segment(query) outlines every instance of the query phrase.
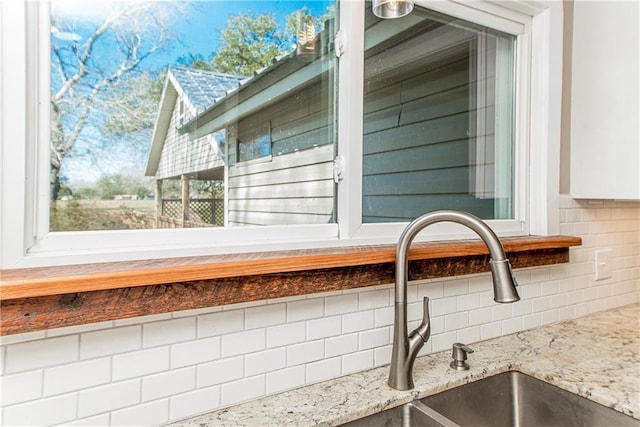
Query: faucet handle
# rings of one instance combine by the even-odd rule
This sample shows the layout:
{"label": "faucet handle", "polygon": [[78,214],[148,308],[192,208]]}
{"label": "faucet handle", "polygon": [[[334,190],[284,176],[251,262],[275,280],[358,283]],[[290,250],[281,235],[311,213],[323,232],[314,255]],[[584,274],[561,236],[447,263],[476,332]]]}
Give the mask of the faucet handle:
{"label": "faucet handle", "polygon": [[454,343],[452,349],[452,353],[453,361],[450,363],[450,367],[457,370],[468,370],[469,366],[466,362],[468,353],[472,353],[475,351],[464,344],[460,343]]}

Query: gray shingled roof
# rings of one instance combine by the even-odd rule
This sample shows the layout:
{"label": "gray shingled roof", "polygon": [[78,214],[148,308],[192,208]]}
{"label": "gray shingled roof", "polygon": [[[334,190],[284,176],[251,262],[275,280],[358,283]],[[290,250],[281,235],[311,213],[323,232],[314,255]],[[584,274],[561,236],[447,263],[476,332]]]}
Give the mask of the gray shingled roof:
{"label": "gray shingled roof", "polygon": [[194,106],[199,114],[204,111],[209,107],[214,105],[216,100],[226,95],[227,91],[237,88],[242,81],[246,79],[245,77],[231,75],[183,67],[171,66],[170,70],[186,96]]}

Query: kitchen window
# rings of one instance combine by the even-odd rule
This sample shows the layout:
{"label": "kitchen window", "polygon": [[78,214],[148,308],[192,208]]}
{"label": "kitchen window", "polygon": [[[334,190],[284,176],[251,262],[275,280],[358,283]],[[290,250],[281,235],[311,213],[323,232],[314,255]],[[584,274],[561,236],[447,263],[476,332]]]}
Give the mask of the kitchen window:
{"label": "kitchen window", "polygon": [[[314,36],[324,35],[324,60],[314,62],[314,53],[297,53],[299,69],[307,71],[306,78],[319,86],[323,105],[314,112],[306,107],[310,117],[319,118],[324,126],[314,128],[309,118],[308,148],[322,161],[322,192],[290,205],[314,213],[315,221],[289,221],[274,225],[170,230],[49,232],[49,215],[50,67],[49,48],[52,29],[48,2],[2,2],[2,162],[2,268],[8,268],[191,255],[353,245],[394,242],[408,220],[433,208],[461,208],[474,211],[487,219],[500,235],[557,234],[557,207],[561,23],[561,5],[550,4],[417,2],[416,12],[406,18],[375,24],[364,2],[339,2],[335,18]],[[377,116],[383,120],[409,127],[419,122],[410,118],[411,112],[436,105],[433,120],[441,120],[439,127],[448,129],[447,120],[460,120],[464,133],[438,141],[444,158],[451,159],[446,150],[461,150],[465,165],[451,165],[454,170],[437,177],[443,167],[436,152],[423,152],[424,159],[435,165],[415,182],[422,183],[427,175],[435,176],[436,185],[411,201],[417,191],[404,184],[415,170],[403,170],[400,187],[378,177],[390,175],[389,166],[414,167],[397,156],[371,151],[371,128],[375,114],[375,87],[384,77],[387,90],[393,92],[393,85],[424,80],[420,73],[460,77],[458,96],[434,104],[437,90],[423,99],[402,100],[387,109],[401,113]],[[229,156],[233,132],[241,135],[243,122],[224,119],[258,105],[240,102],[242,89],[235,96],[219,96],[214,107],[206,107],[199,118],[188,120],[167,130],[203,138],[202,149],[219,149],[221,155]],[[283,152],[292,156],[285,166],[296,168],[300,149],[284,140],[279,147],[271,118],[259,121],[265,130],[235,141],[248,143],[250,156],[262,156],[268,139],[273,160]],[[451,45],[414,55],[411,45],[431,33],[457,40]],[[400,215],[375,216],[383,208],[374,200],[384,186],[394,195],[386,204],[407,209]],[[468,237],[461,229],[444,223],[420,238],[424,239]],[[433,205],[434,191],[443,186],[457,199],[466,199],[474,203],[451,206],[449,201]],[[312,99],[302,84],[286,96],[302,100]],[[290,86],[300,76],[291,72],[274,80]],[[442,112],[452,102],[464,106],[461,110]],[[213,132],[220,141],[220,129],[225,132],[224,141],[211,145]],[[395,153],[416,158],[407,151],[414,147],[404,146]],[[274,205],[262,200],[265,213]],[[185,71],[179,67],[173,70],[173,77]],[[226,189],[225,202],[235,197]],[[254,89],[266,82],[254,80]],[[154,159],[161,165],[161,152]],[[238,188],[236,195],[250,190]],[[179,96],[180,87],[171,96]],[[411,63],[401,63],[408,56]],[[314,211],[320,205],[323,213]]]}
{"label": "kitchen window", "polygon": [[388,20],[375,18],[368,10],[365,33],[364,92],[363,180],[363,223],[410,221],[425,212],[441,209],[462,209],[485,219],[515,219],[514,205],[515,117],[514,112],[515,90],[515,36],[445,15],[417,6],[411,14],[412,23],[401,27]]}

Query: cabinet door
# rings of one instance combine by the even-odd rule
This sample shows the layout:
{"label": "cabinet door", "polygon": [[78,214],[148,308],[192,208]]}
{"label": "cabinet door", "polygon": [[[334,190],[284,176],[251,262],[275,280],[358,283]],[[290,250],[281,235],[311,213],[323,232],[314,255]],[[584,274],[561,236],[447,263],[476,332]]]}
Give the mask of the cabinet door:
{"label": "cabinet door", "polygon": [[571,194],[577,198],[640,200],[640,189],[639,82],[640,78],[639,61],[639,1],[600,1],[576,0],[574,4],[571,103]]}

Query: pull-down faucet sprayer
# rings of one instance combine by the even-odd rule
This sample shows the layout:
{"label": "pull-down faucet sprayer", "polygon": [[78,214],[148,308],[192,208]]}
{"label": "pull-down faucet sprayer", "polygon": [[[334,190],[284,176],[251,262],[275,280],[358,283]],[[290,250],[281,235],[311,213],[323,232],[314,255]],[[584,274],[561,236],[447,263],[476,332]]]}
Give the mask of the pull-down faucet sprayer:
{"label": "pull-down faucet sprayer", "polygon": [[441,210],[428,213],[416,219],[407,226],[401,235],[396,249],[395,295],[394,337],[391,364],[388,384],[393,388],[399,390],[408,390],[414,387],[412,370],[415,359],[419,351],[428,340],[430,336],[430,326],[428,306],[429,299],[425,297],[423,303],[424,316],[421,325],[410,334],[407,333],[407,294],[408,272],[408,257],[409,249],[413,240],[418,233],[429,225],[440,222],[453,222],[466,226],[479,235],[489,249],[491,259],[490,266],[493,280],[494,300],[499,303],[512,303],[520,299],[515,288],[517,284],[512,274],[510,263],[506,258],[503,248],[498,238],[488,225],[477,217],[466,212],[451,210]]}

